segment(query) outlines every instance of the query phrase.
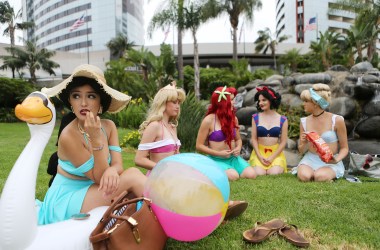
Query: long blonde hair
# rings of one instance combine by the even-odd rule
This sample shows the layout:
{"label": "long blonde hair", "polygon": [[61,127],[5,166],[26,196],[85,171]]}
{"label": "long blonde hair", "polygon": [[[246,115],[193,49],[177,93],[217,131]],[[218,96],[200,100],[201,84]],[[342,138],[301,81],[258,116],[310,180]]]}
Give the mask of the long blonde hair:
{"label": "long blonde hair", "polygon": [[[328,102],[331,103],[331,91],[329,86],[325,84],[319,83],[312,85],[312,89],[319,95],[323,98]],[[311,97],[310,90],[308,89],[302,91],[300,97],[302,101],[306,101],[310,102],[311,101],[316,104],[318,105]]]}
{"label": "long blonde hair", "polygon": [[[148,112],[146,120],[139,126],[139,131],[141,135],[145,129],[151,122],[156,121],[161,121],[163,118],[163,114],[166,108],[166,103],[169,101],[176,101],[178,100],[181,104],[186,99],[186,95],[183,89],[176,88],[175,84],[172,83],[161,89],[157,93],[154,98],[150,108]],[[177,116],[169,118],[169,123],[176,127],[178,124],[178,120],[180,113],[180,111]]]}

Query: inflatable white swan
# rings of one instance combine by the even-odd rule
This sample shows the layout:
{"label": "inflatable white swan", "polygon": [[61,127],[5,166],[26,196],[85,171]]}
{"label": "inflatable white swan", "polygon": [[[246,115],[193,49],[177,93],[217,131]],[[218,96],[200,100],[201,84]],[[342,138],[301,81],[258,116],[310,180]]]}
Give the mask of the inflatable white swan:
{"label": "inflatable white swan", "polygon": [[88,219],[80,221],[78,220],[70,220],[42,226],[37,225],[37,208],[35,205],[35,195],[36,181],[38,169],[43,152],[51,136],[55,123],[55,108],[46,95],[40,92],[33,92],[25,99],[21,105],[17,105],[15,112],[18,118],[28,123],[31,136],[30,140],[15,163],[7,179],[2,192],[0,202],[0,250],[35,249],[81,249],[92,249],[89,239],[90,234],[107,208],[105,206],[97,208],[91,211]]}

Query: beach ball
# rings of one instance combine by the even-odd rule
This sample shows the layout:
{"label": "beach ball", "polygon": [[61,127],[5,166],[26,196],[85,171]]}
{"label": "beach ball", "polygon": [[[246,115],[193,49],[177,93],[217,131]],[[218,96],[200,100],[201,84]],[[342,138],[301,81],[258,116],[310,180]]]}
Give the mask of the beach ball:
{"label": "beach ball", "polygon": [[228,205],[230,190],[228,179],[224,171],[216,165],[214,161],[207,157],[199,154],[191,153],[183,153],[167,157],[157,163],[151,172],[144,187],[144,196],[152,200],[152,208],[161,225],[167,236],[180,241],[195,241],[203,238],[212,233],[218,226],[223,221]]}

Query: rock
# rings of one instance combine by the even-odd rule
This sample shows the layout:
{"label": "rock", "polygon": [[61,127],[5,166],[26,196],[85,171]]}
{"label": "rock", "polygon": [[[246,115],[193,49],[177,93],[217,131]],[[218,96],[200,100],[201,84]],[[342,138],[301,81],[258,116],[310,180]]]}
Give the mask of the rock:
{"label": "rock", "polygon": [[289,76],[288,76],[284,78],[283,81],[283,85],[284,87],[288,87],[294,85],[295,85],[295,79],[293,77]]}
{"label": "rock", "polygon": [[286,158],[288,168],[292,168],[297,166],[302,158],[298,152],[294,152],[294,151],[288,149],[284,149],[284,153]]}
{"label": "rock", "polygon": [[376,95],[370,102],[365,105],[363,111],[366,115],[373,116],[380,115],[380,96],[376,97]]}
{"label": "rock", "polygon": [[298,84],[300,85],[296,85],[294,88],[295,92],[299,95],[301,94],[303,90],[309,89],[313,87],[311,86],[314,84]]}
{"label": "rock", "polygon": [[310,84],[319,83],[323,83],[328,84],[331,82],[332,78],[329,74],[323,73],[308,73],[300,76],[296,76],[295,78],[296,84],[301,84],[312,83]]}
{"label": "rock", "polygon": [[255,113],[257,113],[257,111],[256,107],[251,106],[249,107],[245,107],[238,110],[237,109],[236,116],[238,118],[239,124],[247,126],[251,126],[252,124],[252,115]]}
{"label": "rock", "polygon": [[255,103],[254,98],[257,92],[257,91],[254,87],[254,89],[249,90],[245,96],[244,95],[243,102],[243,107],[251,106],[255,106]]}
{"label": "rock", "polygon": [[358,139],[354,140],[350,140],[348,141],[349,149],[350,151],[354,151],[361,154],[380,154],[380,147],[379,149],[380,141],[378,140],[371,140],[361,139]]}
{"label": "rock", "polygon": [[274,88],[277,87],[281,86],[282,84],[283,83],[279,80],[273,80],[269,81],[267,80],[261,85],[263,85]]}
{"label": "rock", "polygon": [[349,71],[345,66],[341,65],[334,65],[330,67],[329,70],[334,71]]}
{"label": "rock", "polygon": [[[380,116],[373,116],[359,123],[358,124],[355,131],[362,137],[366,138],[375,139],[379,139],[380,137],[380,125],[379,127],[380,120]],[[380,147],[378,146],[377,146],[378,148]]]}
{"label": "rock", "polygon": [[359,100],[369,100],[373,97],[374,93],[374,89],[367,85],[356,85],[353,90],[354,90],[354,95],[352,96]]}
{"label": "rock", "polygon": [[300,99],[299,95],[291,94],[283,94],[282,97],[281,104],[289,106],[292,108],[297,108],[302,105],[303,101]]}
{"label": "rock", "polygon": [[356,83],[358,79],[358,76],[351,74],[352,75],[348,75],[346,78],[347,80],[352,82]]}
{"label": "rock", "polygon": [[350,72],[355,73],[364,73],[368,71],[373,69],[373,67],[371,63],[367,61],[363,62],[361,62],[353,66],[352,67],[350,71]]}
{"label": "rock", "polygon": [[354,116],[356,108],[356,105],[353,99],[348,97],[339,97],[333,99],[330,108],[330,112],[343,116],[345,118],[351,118]]}
{"label": "rock", "polygon": [[376,76],[367,74],[362,77],[362,81],[365,83],[377,83],[379,82],[379,78]]}
{"label": "rock", "polygon": [[264,81],[269,82],[270,82],[274,80],[277,80],[281,82],[283,80],[284,76],[280,75],[275,75],[277,74],[273,75],[269,77]]}

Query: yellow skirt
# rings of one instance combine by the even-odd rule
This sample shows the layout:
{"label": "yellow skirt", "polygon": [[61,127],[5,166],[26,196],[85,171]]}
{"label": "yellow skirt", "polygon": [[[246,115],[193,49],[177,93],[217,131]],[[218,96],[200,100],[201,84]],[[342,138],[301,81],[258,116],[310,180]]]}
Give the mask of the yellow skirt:
{"label": "yellow skirt", "polygon": [[[287,165],[285,156],[283,152],[280,153],[273,161],[271,165],[266,166],[261,163],[256,154],[255,150],[252,150],[251,156],[250,157],[249,162],[252,167],[254,167],[258,166],[266,170],[267,170],[274,166],[278,166],[283,168],[285,174],[287,171]],[[264,157],[268,157],[274,153],[277,149],[280,146],[277,144],[270,146],[259,145],[259,150],[260,154]]]}

